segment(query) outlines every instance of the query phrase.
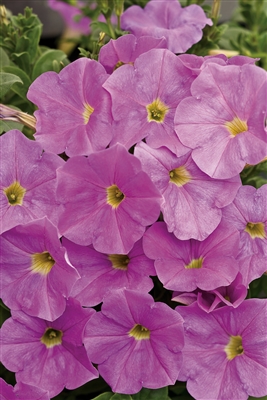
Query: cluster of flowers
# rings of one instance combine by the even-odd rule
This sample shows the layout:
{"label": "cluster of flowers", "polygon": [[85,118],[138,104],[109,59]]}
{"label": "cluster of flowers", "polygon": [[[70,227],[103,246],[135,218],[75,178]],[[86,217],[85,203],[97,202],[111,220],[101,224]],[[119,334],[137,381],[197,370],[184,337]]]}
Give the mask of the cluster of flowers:
{"label": "cluster of flowers", "polygon": [[[1,136],[1,219],[1,297],[13,314],[1,327],[1,362],[15,374],[18,383],[14,389],[0,380],[0,387],[6,398],[11,399],[23,388],[31,391],[31,399],[50,399],[65,388],[74,389],[101,375],[115,392],[133,394],[145,387],[154,389],[174,384],[176,380],[187,381],[188,391],[197,399],[246,399],[249,395],[260,397],[267,393],[266,372],[267,349],[265,324],[266,300],[254,299],[245,300],[249,283],[265,273],[267,223],[266,184],[257,190],[250,186],[242,186],[239,175],[246,164],[258,164],[266,155],[265,104],[266,94],[266,72],[253,64],[255,60],[240,55],[229,60],[222,55],[204,58],[186,54],[174,55],[190,47],[188,31],[182,29],[186,40],[170,40],[168,34],[159,30],[159,38],[146,36],[151,29],[141,31],[133,24],[142,21],[139,8],[134,6],[126,11],[122,19],[124,28],[135,32],[108,43],[101,49],[99,62],[83,58],[68,65],[60,73],[48,72],[37,78],[29,89],[28,98],[37,105],[35,141],[30,141],[20,131],[12,130]],[[167,290],[173,291],[173,300],[185,305],[173,309],[167,304],[155,301],[149,292],[153,287],[151,276],[157,276]],[[163,16],[162,7],[166,6],[170,17],[174,3],[152,0],[143,13],[156,9],[158,17]],[[103,302],[100,312],[91,308]]]}

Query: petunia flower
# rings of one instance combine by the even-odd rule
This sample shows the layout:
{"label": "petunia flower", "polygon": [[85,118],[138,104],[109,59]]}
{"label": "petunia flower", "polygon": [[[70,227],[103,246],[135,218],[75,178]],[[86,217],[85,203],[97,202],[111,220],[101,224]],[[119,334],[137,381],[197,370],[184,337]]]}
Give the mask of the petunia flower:
{"label": "petunia flower", "polygon": [[144,171],[148,174],[155,185],[162,194],[164,201],[161,206],[161,210],[169,232],[173,232],[176,237],[182,240],[192,239],[203,240],[217,227],[220,222],[222,217],[222,213],[221,209],[233,201],[237,192],[241,185],[241,181],[239,176],[226,180],[219,180],[211,178],[200,170],[192,159],[190,152],[180,158],[164,147],[157,149],[153,149],[141,142],[135,146],[134,154],[140,159]]}
{"label": "petunia flower", "polygon": [[176,380],[181,367],[182,357],[181,352],[183,345],[183,335],[182,318],[164,303],[155,302],[151,296],[134,291],[120,289],[105,297],[101,311],[95,314],[88,322],[85,329],[84,343],[89,357],[93,362],[98,364],[99,373],[111,387],[114,392],[133,394],[139,392],[142,387],[155,389],[173,384]]}
{"label": "petunia flower", "polygon": [[229,224],[222,221],[212,234],[210,234],[206,240],[198,241],[191,239],[186,241],[177,239],[174,235],[168,232],[165,222],[157,222],[150,227],[144,235],[143,240],[144,253],[150,258],[155,260],[155,267],[158,277],[165,287],[170,290],[191,292],[197,288],[204,290],[213,290],[221,286],[228,286],[235,278],[238,272],[238,263],[235,258],[237,256],[239,241],[239,232]]}
{"label": "petunia flower", "polygon": [[240,242],[238,258],[240,265],[240,271],[243,276],[244,284],[247,285],[253,280],[260,277],[266,270],[267,242],[267,186],[266,184],[257,189],[249,185],[241,186],[233,202],[223,209],[223,216],[240,231]]}
{"label": "petunia flower", "polygon": [[[90,26],[91,20],[87,17],[83,15],[79,7],[85,6],[87,2],[79,0],[77,3],[78,7],[72,5],[60,0],[48,0],[48,6],[52,9],[56,11],[61,15],[64,20],[65,24],[74,31],[78,32],[82,34],[86,35],[90,34],[91,28],[90,30]],[[79,17],[79,20],[76,18]]]}
{"label": "petunia flower", "polygon": [[237,275],[232,283],[228,286],[223,286],[216,289],[210,291],[206,291],[199,289],[197,289],[192,292],[174,292],[173,295],[172,300],[185,305],[189,305],[196,302],[200,308],[208,313],[218,308],[225,306],[230,306],[235,308],[239,306],[245,299],[247,295],[247,289],[242,282],[242,276],[239,271]]}
{"label": "petunia flower", "polygon": [[44,153],[40,144],[28,139],[19,130],[11,130],[0,137],[0,157],[1,161],[0,182],[0,233],[8,230],[19,224],[23,224],[47,216],[56,226],[58,221],[58,215],[60,207],[55,198],[56,180],[56,169],[63,165],[64,161],[59,157],[54,154],[48,153]]}
{"label": "petunia flower", "polygon": [[111,95],[112,99],[112,112],[114,120],[113,125],[113,138],[110,144],[121,143],[128,149],[133,145],[145,138],[147,143],[154,148],[165,146],[177,154],[182,155],[189,151],[188,147],[183,146],[177,136],[174,130],[174,117],[177,106],[181,100],[190,95],[190,87],[194,77],[190,69],[186,68],[178,58],[167,49],[153,49],[141,55],[135,60],[134,67],[126,65],[122,68],[118,68],[106,81],[103,86]]}
{"label": "petunia flower", "polygon": [[48,394],[48,391],[44,391],[44,390],[38,387],[30,385],[28,385],[22,382],[17,383],[14,387],[8,384],[1,378],[0,379],[0,392],[1,400],[50,400],[50,398]]}
{"label": "petunia flower", "polygon": [[178,380],[187,381],[187,390],[197,400],[231,400],[235,399],[242,400],[247,400],[248,396],[261,397],[267,394],[267,346],[266,325],[267,301],[262,299],[247,299],[238,308],[223,307],[208,314],[195,304],[186,307],[180,306],[176,308],[185,320],[184,326],[185,330],[185,346],[183,352],[184,363]]}
{"label": "petunia flower", "polygon": [[30,316],[21,311],[12,311],[12,317],[6,320],[1,329],[1,345],[2,357],[1,361],[6,368],[16,373],[16,378],[17,382],[22,382],[26,384],[37,386],[42,389],[49,391],[49,399],[60,393],[64,387],[71,390],[76,388],[98,377],[98,373],[89,360],[82,342],[84,329],[85,325],[95,312],[93,309],[85,309],[81,307],[78,301],[69,298],[65,312],[56,320],[51,322],[35,317]]}
{"label": "petunia flower", "polygon": [[153,261],[144,255],[141,239],[135,243],[131,251],[127,254],[105,254],[97,252],[92,245],[88,246],[79,246],[63,237],[62,242],[67,251],[68,256],[72,264],[77,270],[82,278],[75,282],[70,295],[80,301],[83,306],[94,306],[102,302],[105,295],[114,290],[120,288],[134,289],[147,294],[153,287],[153,283],[149,275],[156,275]]}
{"label": "petunia flower", "polygon": [[58,74],[52,71],[46,72],[41,75],[34,81],[30,87],[27,95],[28,99],[38,106],[39,110],[34,113],[37,121],[35,137],[36,141],[40,143],[45,150],[58,154],[65,152],[68,156],[81,155],[87,155],[93,152],[104,149],[109,143],[111,139],[111,124],[112,120],[111,111],[110,96],[102,86],[108,75],[102,65],[94,60],[82,58],[73,62],[67,66]]}
{"label": "petunia flower", "polygon": [[246,64],[241,66],[233,65],[222,66],[209,62],[192,84],[191,89],[192,96],[181,101],[177,108],[174,121],[176,133],[183,144],[193,149],[192,157],[200,169],[212,177],[220,179],[226,179],[235,176],[242,171],[246,163],[255,165],[260,162],[267,154],[265,125],[266,109],[266,71],[254,65]]}
{"label": "petunia flower", "polygon": [[182,53],[188,50],[194,44],[201,40],[203,34],[202,31],[206,24],[212,25],[212,21],[206,16],[202,8],[197,5],[192,5],[182,8],[178,0],[150,0],[143,9],[135,5],[130,7],[122,14],[121,21],[121,28],[129,31],[138,37],[150,35],[160,39],[163,35],[167,39],[168,49],[175,53]]}
{"label": "petunia flower", "polygon": [[148,176],[142,169],[140,161],[126,150],[122,145],[118,144],[105,150],[92,154],[87,158],[81,157],[70,158],[63,167],[58,170],[58,187],[57,191],[58,199],[65,207],[59,221],[59,229],[62,235],[75,243],[83,246],[92,244],[97,251],[108,254],[127,254],[133,247],[134,243],[142,237],[146,227],[156,221],[160,213],[161,196]]}
{"label": "petunia flower", "polygon": [[13,310],[22,310],[31,315],[46,319],[51,321],[56,319],[64,312],[66,305],[66,298],[70,295],[70,291],[75,282],[80,277],[77,271],[69,262],[66,255],[66,251],[61,245],[56,228],[48,219],[44,218],[24,225],[19,225],[4,233],[0,237],[1,258],[0,263],[0,271],[1,291],[0,295],[6,305]]}
{"label": "petunia flower", "polygon": [[245,64],[256,64],[254,63],[260,59],[256,58],[253,58],[245,56],[239,55],[228,58],[223,54],[211,55],[203,57],[192,54],[180,54],[178,57],[186,67],[191,69],[196,75],[199,75],[202,70],[210,63],[215,63],[219,65],[225,66],[230,65],[237,65],[241,66]]}
{"label": "petunia flower", "polygon": [[101,47],[98,60],[106,69],[107,73],[111,74],[115,70],[121,66],[125,64],[133,64],[137,57],[142,54],[154,48],[167,48],[167,43],[165,38],[155,38],[150,36],[146,36],[138,38],[133,35],[129,34],[120,37],[115,40],[111,39],[108,43]]}

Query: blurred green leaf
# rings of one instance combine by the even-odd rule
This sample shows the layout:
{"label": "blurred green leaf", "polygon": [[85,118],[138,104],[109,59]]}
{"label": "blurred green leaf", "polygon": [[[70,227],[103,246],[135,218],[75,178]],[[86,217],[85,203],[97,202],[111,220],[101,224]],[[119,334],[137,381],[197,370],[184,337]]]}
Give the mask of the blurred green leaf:
{"label": "blurred green leaf", "polygon": [[0,96],[1,98],[10,90],[15,83],[23,83],[19,76],[9,73],[4,72],[0,72],[0,89],[1,87]]}
{"label": "blurred green leaf", "polygon": [[0,47],[0,67],[1,69],[6,66],[10,65],[10,60],[7,54],[4,50],[4,49]]}
{"label": "blurred green leaf", "polygon": [[98,29],[103,32],[110,36],[111,36],[110,28],[109,27],[106,23],[98,21],[95,21],[90,24],[93,30]]}

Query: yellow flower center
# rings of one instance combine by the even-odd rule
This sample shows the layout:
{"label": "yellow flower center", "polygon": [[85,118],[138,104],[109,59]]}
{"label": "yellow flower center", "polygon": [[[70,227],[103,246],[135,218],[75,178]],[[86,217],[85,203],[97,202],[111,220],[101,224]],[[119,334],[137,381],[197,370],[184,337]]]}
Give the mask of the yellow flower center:
{"label": "yellow flower center", "polygon": [[114,67],[113,70],[114,71],[123,65],[128,64],[133,66],[135,64],[132,62],[125,63],[121,61],[118,61]]}
{"label": "yellow flower center", "polygon": [[149,339],[150,337],[150,330],[139,324],[137,324],[128,332],[129,336],[133,337],[137,340]]}
{"label": "yellow flower center", "polygon": [[32,272],[41,274],[42,275],[47,275],[51,270],[55,263],[55,261],[50,254],[46,251],[42,253],[36,253],[32,255],[32,261],[31,268]]}
{"label": "yellow flower center", "polygon": [[234,137],[239,134],[248,130],[248,127],[246,121],[243,121],[241,120],[237,117],[236,117],[231,121],[229,121],[225,123],[226,128],[227,128],[230,133],[232,137]]}
{"label": "yellow flower center", "polygon": [[18,181],[14,181],[9,187],[3,189],[4,192],[7,198],[9,203],[11,206],[22,205],[23,203],[23,199],[26,192],[26,189],[22,187]]}
{"label": "yellow flower center", "polygon": [[57,330],[50,327],[48,327],[43,335],[40,340],[48,348],[55,347],[53,346],[59,345],[62,343],[62,339],[63,333],[61,330]]}
{"label": "yellow flower center", "polygon": [[84,122],[85,126],[89,121],[91,115],[94,111],[94,108],[92,107],[87,103],[85,103],[84,106],[84,111],[82,115],[83,115]]}
{"label": "yellow flower center", "polygon": [[226,347],[224,349],[225,353],[226,351],[227,358],[228,360],[232,360],[237,356],[243,355],[244,351],[242,344],[242,337],[238,335],[239,336],[230,336],[230,340]]}
{"label": "yellow flower center", "polygon": [[169,172],[170,179],[170,183],[171,182],[175,184],[179,187],[183,186],[191,180],[191,176],[190,174],[184,166],[180,166],[180,167],[174,169]]}
{"label": "yellow flower center", "polygon": [[111,205],[113,208],[117,208],[122,201],[125,197],[124,195],[116,185],[112,185],[106,189],[107,195],[107,203]]}
{"label": "yellow flower center", "polygon": [[248,222],[246,226],[245,231],[246,232],[250,235],[252,239],[258,238],[263,239],[266,237],[265,229],[264,224],[263,222],[254,223],[250,222]]}
{"label": "yellow flower center", "polygon": [[113,268],[116,269],[122,270],[126,270],[128,269],[128,265],[130,261],[128,255],[114,254],[112,254],[108,256],[109,259],[112,263]]}
{"label": "yellow flower center", "polygon": [[201,257],[198,259],[194,259],[187,265],[185,265],[185,269],[200,269],[202,266],[203,262],[203,258]]}
{"label": "yellow flower center", "polygon": [[156,100],[155,100],[150,104],[146,106],[148,117],[147,115],[148,122],[154,121],[158,123],[162,123],[164,120],[165,116],[167,113],[169,109],[158,97]]}

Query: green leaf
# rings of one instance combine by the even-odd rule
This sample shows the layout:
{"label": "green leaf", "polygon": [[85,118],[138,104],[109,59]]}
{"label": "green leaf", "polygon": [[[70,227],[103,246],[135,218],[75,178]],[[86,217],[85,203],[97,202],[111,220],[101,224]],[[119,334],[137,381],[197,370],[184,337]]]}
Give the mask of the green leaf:
{"label": "green leaf", "polygon": [[106,23],[97,21],[95,21],[90,24],[90,25],[94,31],[95,30],[98,29],[103,32],[110,36],[111,36],[110,28],[109,27]]}
{"label": "green leaf", "polygon": [[114,393],[110,392],[106,392],[98,396],[91,400],[110,400],[112,397]]}
{"label": "green leaf", "polygon": [[267,400],[267,395],[265,396],[264,396],[260,398],[253,397],[249,396],[248,400]]}
{"label": "green leaf", "polygon": [[11,89],[14,84],[18,82],[22,84],[23,83],[19,76],[9,73],[4,72],[0,72],[0,86],[1,90],[0,95],[1,98]]}
{"label": "green leaf", "polygon": [[20,78],[23,84],[23,85],[16,83],[12,86],[12,90],[25,100],[26,100],[26,96],[28,91],[28,89],[31,83],[31,81],[29,77],[24,71],[17,67],[9,66],[8,66],[4,68],[4,72],[5,72],[16,75],[17,76]]}
{"label": "green leaf", "polygon": [[13,53],[12,55],[12,59],[17,66],[27,73],[30,74],[30,70],[31,70],[29,54],[27,52],[23,52],[21,53]]}
{"label": "green leaf", "polygon": [[0,67],[1,69],[6,66],[10,65],[10,61],[8,56],[6,52],[5,52],[3,48],[0,47]]}
{"label": "green leaf", "polygon": [[132,399],[135,400],[167,400],[168,396],[168,387],[164,387],[164,388],[157,389],[155,390],[143,388],[140,392],[132,396]]}
{"label": "green leaf", "polygon": [[116,393],[117,394],[114,394],[111,398],[111,400],[131,400],[133,399],[132,396],[129,395]]}
{"label": "green leaf", "polygon": [[43,73],[49,71],[55,71],[56,68],[58,70],[55,72],[58,72],[65,66],[69,63],[67,56],[63,51],[50,49],[50,50],[45,51],[38,59],[33,69],[32,76],[32,80],[34,80]]}
{"label": "green leaf", "polygon": [[4,132],[9,132],[7,131],[15,129],[22,130],[23,126],[24,125],[17,122],[10,121],[6,121],[0,120],[0,135]]}

